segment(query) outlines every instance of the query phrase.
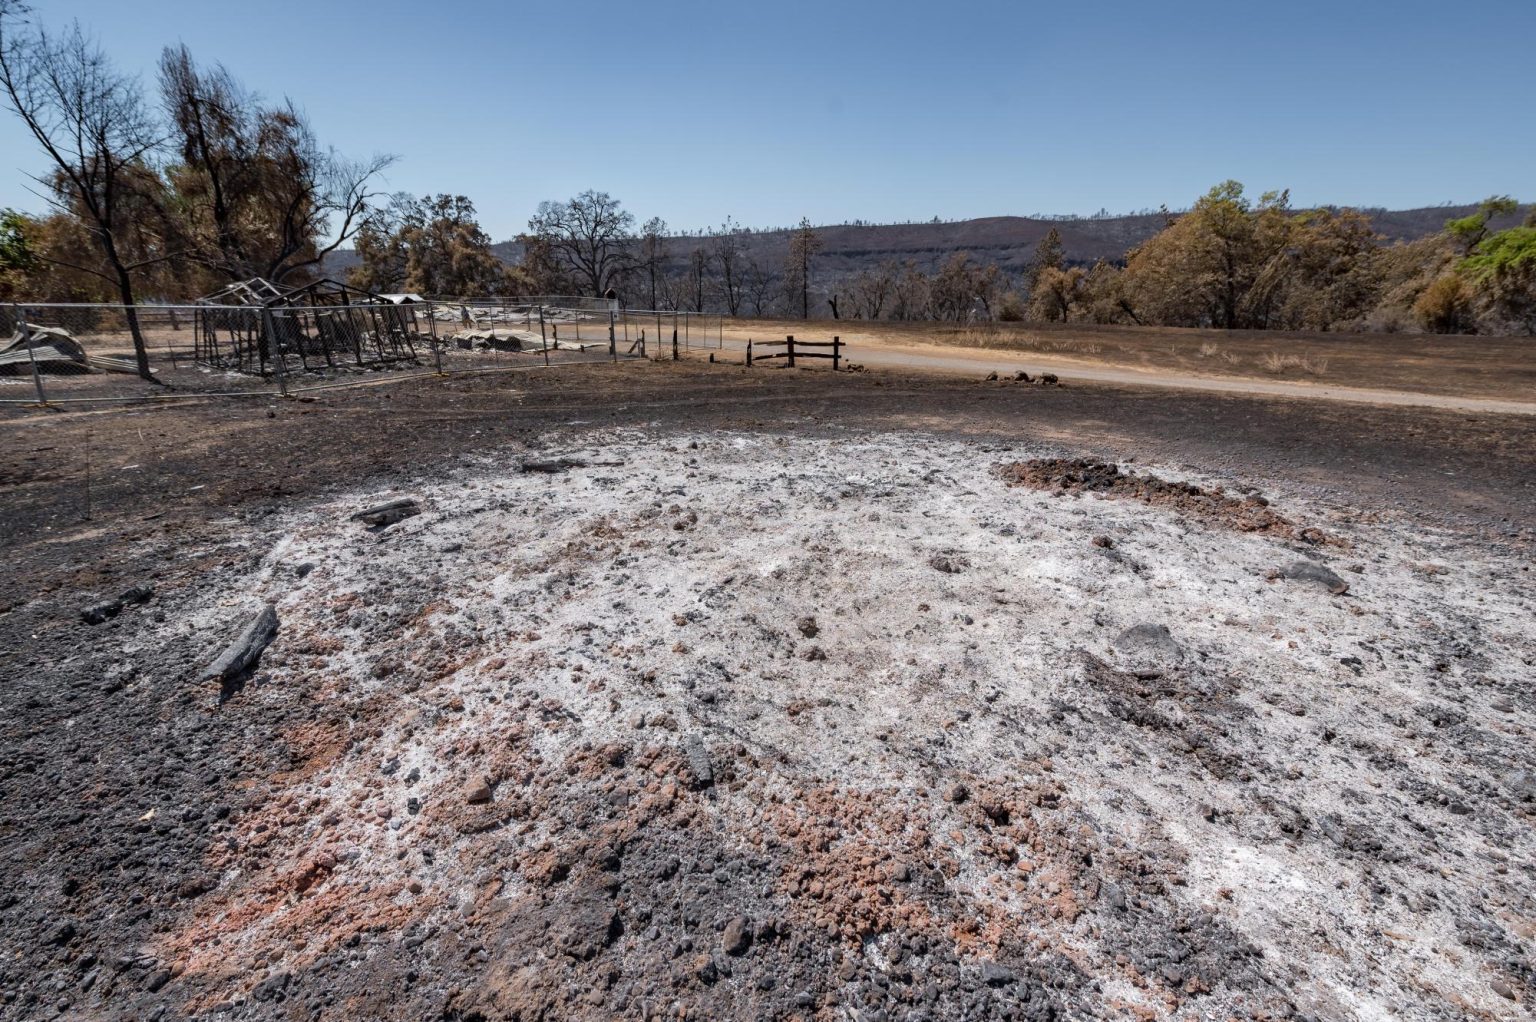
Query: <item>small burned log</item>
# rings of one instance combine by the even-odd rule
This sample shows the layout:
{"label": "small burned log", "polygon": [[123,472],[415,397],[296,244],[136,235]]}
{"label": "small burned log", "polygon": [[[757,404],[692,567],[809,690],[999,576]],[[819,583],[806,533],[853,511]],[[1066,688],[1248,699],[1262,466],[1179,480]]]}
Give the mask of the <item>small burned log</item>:
{"label": "small burned log", "polygon": [[153,588],[147,585],[136,585],[112,600],[86,608],[81,611],[81,618],[86,624],[95,625],[115,617],[128,605],[141,605],[149,601],[153,595]]}
{"label": "small burned log", "polygon": [[421,507],[414,498],[403,498],[362,510],[351,516],[353,520],[360,520],[374,528],[382,529],[405,519],[421,514]]}
{"label": "small burned log", "polygon": [[199,680],[216,680],[226,683],[249,670],[259,659],[262,653],[277,635],[278,621],[275,605],[269,603],[245,625],[239,634],[225,649],[202,673]]}
{"label": "small burned log", "polygon": [[518,469],[523,473],[559,474],[576,468],[597,467],[621,467],[625,463],[621,461],[596,461],[592,462],[566,457],[561,457],[556,459],[536,461],[522,461]]}
{"label": "small burned log", "polygon": [[586,461],[562,457],[557,459],[538,461],[525,461],[520,464],[520,471],[525,474],[530,473],[556,474],[565,472],[573,468],[586,467]]}

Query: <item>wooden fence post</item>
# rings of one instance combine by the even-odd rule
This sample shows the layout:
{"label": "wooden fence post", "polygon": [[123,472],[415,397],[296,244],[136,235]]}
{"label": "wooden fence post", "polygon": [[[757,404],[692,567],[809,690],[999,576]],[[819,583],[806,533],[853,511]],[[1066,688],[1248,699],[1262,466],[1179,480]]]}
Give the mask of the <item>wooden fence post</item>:
{"label": "wooden fence post", "polygon": [[615,313],[610,309],[609,339],[610,341],[610,354],[613,361],[617,360]]}
{"label": "wooden fence post", "polygon": [[793,335],[787,335],[786,348],[787,346],[787,363],[789,367],[795,367],[795,356],[794,339]]}
{"label": "wooden fence post", "polygon": [[541,336],[541,346],[543,354],[543,359],[545,367],[549,366],[548,339],[545,332],[545,320],[542,305],[540,305],[538,311]]}
{"label": "wooden fence post", "polygon": [[834,336],[832,350],[832,360],[834,372],[838,371],[840,363],[840,347],[841,345],[839,336]]}
{"label": "wooden fence post", "polygon": [[677,331],[674,328],[672,340],[672,360],[675,361],[679,360],[679,351]]}
{"label": "wooden fence post", "polygon": [[749,337],[746,350],[746,366],[750,368],[753,364],[753,342]]}

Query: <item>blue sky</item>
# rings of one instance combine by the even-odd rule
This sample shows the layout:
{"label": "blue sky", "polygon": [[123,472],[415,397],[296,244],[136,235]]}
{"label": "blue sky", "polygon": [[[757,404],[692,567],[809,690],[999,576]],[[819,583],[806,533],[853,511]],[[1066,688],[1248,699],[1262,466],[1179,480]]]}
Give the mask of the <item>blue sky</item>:
{"label": "blue sky", "polygon": [[[592,187],[609,191],[639,216],[661,215],[677,228],[709,227],[729,215],[749,225],[1019,214],[1185,206],[1217,180],[1238,178],[1254,192],[1289,186],[1295,202],[1406,206],[1472,201],[1495,192],[1536,199],[1536,77],[1529,72],[1536,32],[1536,0],[1212,2],[1201,0],[1059,2],[836,3],[501,3],[452,0],[424,3],[265,0],[261,4],[176,0],[41,0],[38,16],[55,26],[76,17],[149,86],[161,47],[184,41],[201,62],[221,62],[268,98],[291,97],[307,111],[323,139],[348,154],[396,153],[387,189],[468,194],[497,240],[520,231],[537,203]],[[0,118],[0,206],[37,209],[25,175],[43,167],[34,145],[9,113]]]}

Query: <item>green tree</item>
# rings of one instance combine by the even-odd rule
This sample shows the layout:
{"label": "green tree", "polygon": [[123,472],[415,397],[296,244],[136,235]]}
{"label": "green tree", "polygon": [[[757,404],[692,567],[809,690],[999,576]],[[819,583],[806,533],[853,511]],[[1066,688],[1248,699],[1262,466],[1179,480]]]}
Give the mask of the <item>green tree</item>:
{"label": "green tree", "polygon": [[1490,222],[1496,217],[1512,214],[1518,209],[1518,204],[1510,195],[1491,196],[1480,203],[1477,211],[1466,217],[1448,221],[1445,226],[1447,233],[1461,245],[1463,255],[1470,255],[1488,235]]}
{"label": "green tree", "polygon": [[419,198],[397,194],[386,208],[370,216],[358,234],[356,249],[362,262],[350,272],[351,283],[369,290],[386,292],[407,291],[431,296],[482,297],[503,293],[509,288],[508,270],[491,249],[491,241],[477,221],[475,207],[467,197],[442,194]]}
{"label": "green tree", "polygon": [[33,247],[34,240],[34,223],[30,218],[10,208],[0,209],[0,301],[14,300],[24,290],[26,278],[37,271],[40,261]]}
{"label": "green tree", "polygon": [[1494,233],[1484,238],[1473,253],[1460,262],[1457,270],[1472,285],[1479,301],[1494,320],[1516,325],[1527,334],[1536,334],[1536,210],[1525,224]]}

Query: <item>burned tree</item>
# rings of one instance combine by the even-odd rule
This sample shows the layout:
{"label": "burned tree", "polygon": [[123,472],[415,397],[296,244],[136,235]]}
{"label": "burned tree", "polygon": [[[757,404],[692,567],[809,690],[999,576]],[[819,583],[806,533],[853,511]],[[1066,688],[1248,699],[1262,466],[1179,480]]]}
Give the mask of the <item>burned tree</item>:
{"label": "burned tree", "polygon": [[51,172],[35,177],[63,212],[78,217],[98,246],[104,268],[76,267],[110,281],[124,307],[140,377],[153,381],[135,305],[134,273],[173,256],[160,239],[140,237],[140,244],[130,244],[129,234],[142,231],[150,221],[140,214],[161,181],[151,162],[163,139],[145,105],[138,82],[116,70],[95,42],[76,23],[59,37],[23,21],[27,8],[10,0],[0,0],[0,88],[9,107],[19,116],[53,165]]}
{"label": "burned tree", "polygon": [[771,306],[781,286],[781,282],[778,276],[755,261],[750,259],[744,274],[744,287],[747,298],[752,303],[754,316],[762,317]]}
{"label": "burned tree", "polygon": [[161,97],[173,128],[172,140],[181,163],[174,172],[176,192],[187,215],[198,261],[224,278],[261,277],[281,282],[317,267],[325,256],[350,241],[363,226],[376,176],[394,161],[386,154],[355,162],[321,146],[309,122],[291,101],[268,108],[220,65],[200,70],[185,46],[164,50],[160,68]]}
{"label": "burned tree", "polygon": [[652,217],[643,224],[640,248],[641,265],[645,268],[649,282],[650,308],[654,309],[658,308],[658,276],[661,266],[667,255],[667,223],[659,217]]}
{"label": "burned tree", "polygon": [[594,296],[601,295],[631,268],[632,259],[629,252],[635,216],[621,208],[619,201],[604,193],[589,190],[566,202],[542,202],[529,222],[530,233]]}
{"label": "burned tree", "polygon": [[741,239],[744,229],[728,216],[716,233],[712,243],[713,255],[720,271],[720,293],[729,314],[734,317],[738,315],[744,296],[744,277],[742,263],[744,255]]}
{"label": "burned tree", "polygon": [[802,319],[809,319],[809,291],[811,258],[821,247],[821,239],[807,218],[802,218],[801,223],[790,233],[788,258],[786,264],[786,287],[792,297],[798,291]]}

